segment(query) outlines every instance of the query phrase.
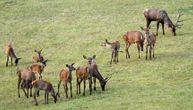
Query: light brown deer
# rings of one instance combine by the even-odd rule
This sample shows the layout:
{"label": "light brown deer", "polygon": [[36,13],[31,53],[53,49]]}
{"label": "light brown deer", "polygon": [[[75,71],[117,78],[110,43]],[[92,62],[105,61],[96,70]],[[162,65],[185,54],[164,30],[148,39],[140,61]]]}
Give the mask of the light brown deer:
{"label": "light brown deer", "polygon": [[63,81],[63,84],[66,95],[66,98],[68,98],[68,82],[70,85],[70,93],[72,98],[72,71],[76,70],[73,65],[75,64],[73,63],[70,65],[66,64],[66,66],[67,68],[62,69],[59,74],[59,79],[58,88],[58,92],[57,93],[60,98],[59,90],[61,82]]}
{"label": "light brown deer", "polygon": [[28,67],[29,69],[37,75],[39,76],[39,79],[43,79],[42,78],[41,72],[42,73],[46,65],[46,62],[49,60],[44,60],[46,61],[41,62],[41,64],[33,64]]}
{"label": "light brown deer", "polygon": [[9,45],[6,45],[5,50],[6,56],[7,54],[6,67],[8,66],[9,58],[10,56],[11,61],[11,65],[13,65],[12,59],[15,59],[15,66],[17,66],[19,62],[19,60],[22,58],[18,58],[15,54],[14,50],[11,44],[7,44]]}
{"label": "light brown deer", "polygon": [[138,58],[140,58],[140,50],[143,51],[144,39],[144,38],[143,34],[139,31],[129,31],[123,35],[123,38],[125,42],[125,49],[126,55],[126,59],[130,58],[129,51],[128,50],[131,44],[136,43],[137,44],[138,54]]}

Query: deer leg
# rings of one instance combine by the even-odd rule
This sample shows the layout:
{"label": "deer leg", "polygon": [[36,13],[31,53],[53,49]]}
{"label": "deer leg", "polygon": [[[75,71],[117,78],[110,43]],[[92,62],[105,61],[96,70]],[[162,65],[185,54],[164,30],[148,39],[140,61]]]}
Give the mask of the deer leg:
{"label": "deer leg", "polygon": [[78,96],[79,88],[79,78],[77,78],[76,89],[76,93]]}
{"label": "deer leg", "polygon": [[159,21],[157,21],[157,25],[156,36],[158,36],[159,25]]}
{"label": "deer leg", "polygon": [[9,56],[7,56],[6,67],[8,66]]}
{"label": "deer leg", "polygon": [[89,81],[89,86],[90,96],[92,93],[92,76],[90,76]]}
{"label": "deer leg", "polygon": [[27,84],[28,83],[24,82],[24,80],[22,80],[22,85],[24,84],[26,85],[22,86],[22,88],[23,91],[26,97],[28,98],[28,96],[25,90],[25,86],[27,89]]}
{"label": "deer leg", "polygon": [[20,87],[21,79],[19,77],[18,82],[18,97],[20,97]]}
{"label": "deer leg", "polygon": [[146,47],[146,60],[147,60],[148,48],[147,44]]}
{"label": "deer leg", "polygon": [[32,85],[30,83],[30,97],[32,97]]}
{"label": "deer leg", "polygon": [[141,44],[137,43],[138,55],[139,60],[140,58],[140,45]]}
{"label": "deer leg", "polygon": [[113,51],[112,51],[110,64],[112,64],[113,55]]}
{"label": "deer leg", "polygon": [[154,57],[154,43],[153,45],[153,59]]}
{"label": "deer leg", "polygon": [[61,83],[61,79],[58,84],[58,92],[57,93],[60,98],[60,96],[59,90]]}
{"label": "deer leg", "polygon": [[151,21],[147,19],[146,18],[147,25],[146,23],[146,28],[149,28],[149,26],[151,23]]}
{"label": "deer leg", "polygon": [[126,43],[125,48],[126,58],[127,60],[129,56],[127,55],[129,55],[128,50],[128,43]]}
{"label": "deer leg", "polygon": [[45,104],[47,104],[47,96],[45,95],[47,95],[45,90],[44,101],[45,99]]}
{"label": "deer leg", "polygon": [[82,78],[79,82],[79,94],[81,94],[81,86]]}
{"label": "deer leg", "polygon": [[27,93],[27,99],[29,96],[29,81],[27,79],[26,83]]}
{"label": "deer leg", "polygon": [[84,89],[83,96],[85,96],[85,92],[86,84],[86,80],[84,80]]}
{"label": "deer leg", "polygon": [[161,25],[162,23],[162,27],[163,35],[165,35],[164,28],[164,23],[162,21]]}
{"label": "deer leg", "polygon": [[49,97],[49,92],[46,92],[47,96],[47,105],[48,103],[49,99],[48,101]]}
{"label": "deer leg", "polygon": [[38,103],[36,97],[38,90],[39,92],[38,88],[35,88],[35,91],[33,97],[34,95],[35,104],[37,107]]}
{"label": "deer leg", "polygon": [[71,99],[72,97],[72,84],[70,80],[70,87]]}
{"label": "deer leg", "polygon": [[94,91],[96,91],[96,79],[97,78],[93,77],[94,85]]}
{"label": "deer leg", "polygon": [[152,57],[151,58],[152,53],[151,55],[152,51],[152,46],[150,46],[150,53],[149,51],[150,61]]}
{"label": "deer leg", "polygon": [[13,66],[13,64],[12,57],[10,58],[11,60],[11,66]]}
{"label": "deer leg", "polygon": [[65,82],[64,87],[65,88],[66,98],[68,98],[68,91],[67,82]]}
{"label": "deer leg", "polygon": [[118,57],[118,49],[116,52],[116,61],[119,62]]}

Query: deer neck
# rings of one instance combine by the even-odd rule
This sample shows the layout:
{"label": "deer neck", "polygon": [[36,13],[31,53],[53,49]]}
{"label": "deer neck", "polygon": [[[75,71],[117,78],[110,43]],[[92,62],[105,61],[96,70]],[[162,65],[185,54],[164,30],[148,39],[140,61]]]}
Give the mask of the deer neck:
{"label": "deer neck", "polygon": [[14,52],[13,48],[10,48],[9,52],[9,56],[13,57],[11,58],[17,59],[17,57]]}

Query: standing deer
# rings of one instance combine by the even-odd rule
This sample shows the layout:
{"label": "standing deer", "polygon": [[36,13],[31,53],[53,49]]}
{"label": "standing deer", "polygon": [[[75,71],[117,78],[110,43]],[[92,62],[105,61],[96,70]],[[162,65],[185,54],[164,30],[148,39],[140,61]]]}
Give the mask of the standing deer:
{"label": "standing deer", "polygon": [[144,38],[143,34],[139,31],[129,31],[123,35],[123,38],[125,42],[125,49],[126,55],[126,59],[130,58],[129,51],[128,50],[131,44],[136,43],[137,44],[138,54],[138,58],[140,58],[140,48],[142,52],[143,51],[144,39]]}
{"label": "standing deer", "polygon": [[17,66],[19,62],[19,60],[22,58],[18,58],[15,54],[14,50],[11,45],[12,44],[8,44],[5,48],[5,52],[7,56],[6,67],[8,67],[9,58],[10,56],[11,61],[11,65],[13,65],[12,59],[15,59],[15,66]]}
{"label": "standing deer", "polygon": [[[32,96],[32,87],[31,82],[35,80],[36,78],[35,79],[35,74],[30,70],[26,68],[22,69],[17,68],[16,73],[18,77],[18,97],[20,97],[20,86],[22,88],[23,92],[24,92],[26,97],[28,98],[29,96],[29,92],[28,92],[30,88],[30,96]],[[27,90],[27,94],[26,92],[24,88],[28,89]]]}
{"label": "standing deer", "polygon": [[42,79],[42,77],[41,73],[43,72],[45,65],[46,67],[46,62],[49,60],[44,60],[46,61],[41,62],[41,64],[33,64],[28,67],[30,70],[39,76],[39,79]]}
{"label": "standing deer", "polygon": [[111,42],[109,42],[106,38],[105,41],[102,45],[104,47],[112,49],[112,52],[110,64],[112,64],[112,59],[115,64],[118,62],[118,55],[120,47],[120,45],[119,41]]}
{"label": "standing deer", "polygon": [[48,100],[49,94],[50,92],[52,96],[54,99],[55,104],[57,101],[57,93],[56,95],[53,87],[51,83],[43,80],[34,80],[36,81],[32,81],[32,85],[34,88],[35,89],[34,94],[35,105],[37,106],[38,104],[36,97],[36,96],[40,90],[44,90],[45,92],[45,104],[48,104]]}
{"label": "standing deer", "polygon": [[76,70],[73,65],[75,64],[73,63],[70,65],[66,64],[66,66],[67,68],[62,69],[59,74],[59,78],[58,89],[58,93],[57,91],[58,96],[60,96],[59,91],[60,85],[63,80],[63,84],[66,95],[66,98],[68,98],[68,84],[67,86],[68,82],[70,85],[70,89],[71,97],[72,99],[72,71]]}
{"label": "standing deer", "polygon": [[145,9],[144,11],[144,15],[146,19],[147,25],[146,23],[146,28],[148,28],[152,20],[153,21],[157,21],[157,25],[156,34],[158,37],[158,31],[160,22],[162,25],[163,35],[165,35],[164,28],[164,24],[166,24],[170,29],[174,37],[175,35],[176,37],[176,28],[181,26],[183,26],[177,23],[184,21],[182,19],[181,21],[179,20],[182,15],[183,15],[182,13],[178,11],[178,14],[176,24],[173,24],[173,23],[170,19],[166,11],[165,10],[153,9]]}
{"label": "standing deer", "polygon": [[[96,55],[91,56],[93,57],[87,57],[84,55],[83,54],[83,58],[87,60],[88,61],[87,65],[87,69],[88,75],[87,77],[89,81],[89,86],[90,96],[92,93],[92,77],[94,81],[94,91],[96,91],[96,79],[98,79],[100,83],[102,90],[103,91],[105,91],[105,86],[108,81],[111,77],[112,75],[104,79],[98,70],[98,67],[94,60],[96,56]],[[77,71],[78,73],[76,74],[80,74],[79,72],[81,71]],[[84,85],[84,90],[85,88],[85,83]],[[85,94],[84,92],[83,96]],[[80,81],[79,83],[81,83]],[[85,93],[85,90],[84,91]]]}
{"label": "standing deer", "polygon": [[149,51],[149,58],[151,61],[152,50],[153,52],[153,59],[154,57],[154,48],[156,41],[156,35],[155,34],[151,32],[150,34],[149,29],[151,28],[145,28],[141,27],[142,30],[145,31],[145,39],[146,53],[146,61],[147,59],[148,49]]}
{"label": "standing deer", "polygon": [[34,52],[35,52],[39,55],[35,56],[35,54],[32,58],[32,61],[35,62],[43,62],[44,60],[43,56],[41,55],[42,49],[38,51],[38,50],[35,49]]}

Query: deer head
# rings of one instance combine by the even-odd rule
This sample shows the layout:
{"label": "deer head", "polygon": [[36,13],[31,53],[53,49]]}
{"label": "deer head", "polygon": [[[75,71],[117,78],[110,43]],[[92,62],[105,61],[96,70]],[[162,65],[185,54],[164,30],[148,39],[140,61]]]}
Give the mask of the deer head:
{"label": "deer head", "polygon": [[93,60],[95,59],[96,55],[94,55],[91,57],[87,57],[84,55],[83,54],[83,58],[87,60],[88,62],[88,64],[92,64]]}
{"label": "deer head", "polygon": [[19,60],[22,58],[16,58],[15,61],[15,66],[17,66],[19,62]]}
{"label": "deer head", "polygon": [[105,91],[105,88],[106,84],[112,76],[112,74],[108,74],[106,78],[102,81],[100,83],[102,90],[103,91]]}
{"label": "deer head", "polygon": [[42,49],[38,51],[38,50],[35,49],[34,52],[38,53],[38,55],[40,55],[42,51]]}
{"label": "deer head", "polygon": [[66,67],[70,70],[68,71],[73,71],[77,69],[73,66],[75,63],[73,63],[70,65],[66,64]]}

